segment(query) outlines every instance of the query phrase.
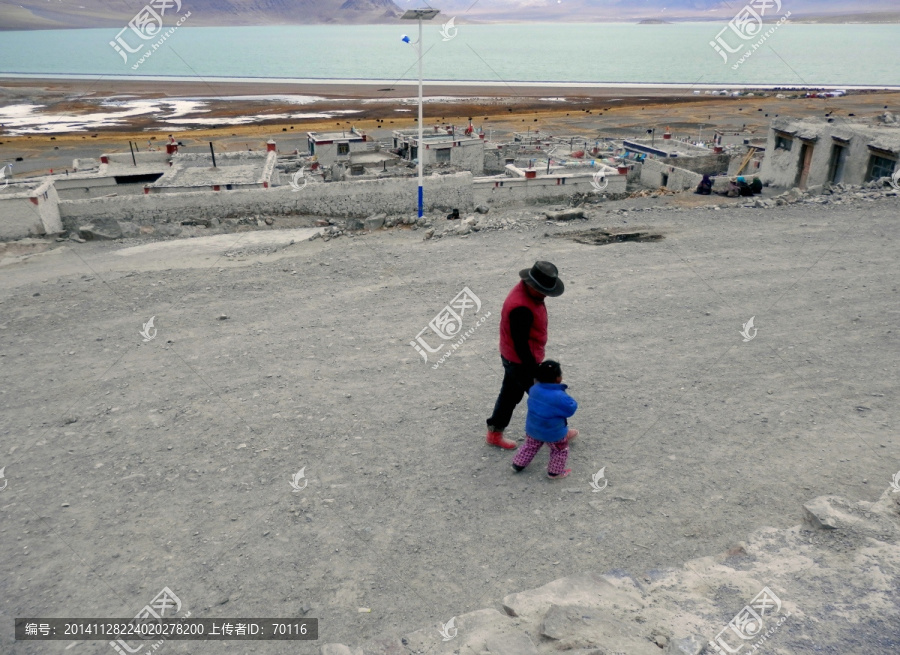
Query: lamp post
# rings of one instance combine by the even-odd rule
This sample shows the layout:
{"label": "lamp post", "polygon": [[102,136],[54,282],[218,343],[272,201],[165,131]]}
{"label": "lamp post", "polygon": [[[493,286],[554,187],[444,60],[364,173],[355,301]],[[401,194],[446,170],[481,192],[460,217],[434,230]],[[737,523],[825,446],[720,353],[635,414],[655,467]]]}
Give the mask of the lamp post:
{"label": "lamp post", "polygon": [[[431,20],[439,14],[439,9],[416,9],[408,10],[402,15],[401,19],[418,21],[419,37],[415,44],[418,57],[418,144],[417,152],[418,166],[418,217],[422,218],[424,214],[424,200],[423,185],[424,177],[423,160],[424,156],[423,103],[423,20]],[[404,36],[404,42],[410,43],[409,38]]]}

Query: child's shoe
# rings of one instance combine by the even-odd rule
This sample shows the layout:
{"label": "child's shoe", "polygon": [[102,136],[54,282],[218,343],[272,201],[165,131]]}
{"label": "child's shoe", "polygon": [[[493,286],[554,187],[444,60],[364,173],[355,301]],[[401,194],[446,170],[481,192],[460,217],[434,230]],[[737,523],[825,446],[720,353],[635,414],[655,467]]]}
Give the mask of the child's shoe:
{"label": "child's shoe", "polygon": [[486,442],[490,445],[510,450],[518,448],[516,442],[504,438],[503,432],[495,431],[488,431],[486,437]]}
{"label": "child's shoe", "polygon": [[558,474],[552,474],[548,472],[548,477],[552,480],[560,479],[567,477],[571,473],[572,469],[565,469],[562,473]]}
{"label": "child's shoe", "polygon": [[515,472],[518,473],[524,470],[525,468],[524,466],[520,466],[514,463],[511,465]]}

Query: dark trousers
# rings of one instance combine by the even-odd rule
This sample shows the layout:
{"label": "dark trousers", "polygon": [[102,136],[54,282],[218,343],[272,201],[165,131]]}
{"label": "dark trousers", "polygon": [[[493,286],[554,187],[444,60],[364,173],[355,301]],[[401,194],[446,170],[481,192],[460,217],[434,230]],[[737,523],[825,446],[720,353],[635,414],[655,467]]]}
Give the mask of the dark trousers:
{"label": "dark trousers", "polygon": [[515,408],[532,386],[534,371],[528,366],[511,362],[501,356],[504,369],[504,375],[500,392],[495,404],[492,416],[487,419],[488,428],[501,432],[509,425]]}

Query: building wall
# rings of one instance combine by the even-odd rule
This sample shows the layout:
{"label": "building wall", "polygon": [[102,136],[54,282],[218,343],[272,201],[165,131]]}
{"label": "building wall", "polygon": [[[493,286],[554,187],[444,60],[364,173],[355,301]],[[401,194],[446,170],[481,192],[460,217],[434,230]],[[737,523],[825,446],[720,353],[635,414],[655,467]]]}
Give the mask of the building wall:
{"label": "building wall", "polygon": [[[693,171],[671,165],[671,159],[648,159],[643,162],[640,181],[642,185],[656,189],[664,186],[668,189],[677,191],[689,189],[695,189],[704,175]],[[664,176],[668,176],[667,182],[663,184]]]}
{"label": "building wall", "polygon": [[[589,175],[529,179],[506,177],[477,178],[473,181],[475,205],[488,204],[499,206],[527,202],[548,203],[568,198],[577,193],[596,193],[592,183],[593,177]],[[602,195],[624,194],[626,190],[626,175],[612,175],[607,178],[609,183],[608,187],[602,191]],[[565,184],[557,184],[557,180],[566,179]]]}
{"label": "building wall", "polygon": [[315,145],[315,154],[319,163],[323,166],[330,166],[337,162],[349,162],[351,153],[365,152],[374,149],[374,142],[369,141],[365,142],[361,141],[349,141],[349,154],[337,156],[337,141],[329,144]]}
{"label": "building wall", "polygon": [[[85,200],[65,201],[59,204],[63,222],[69,230],[97,218],[110,218],[142,224],[177,222],[188,219],[237,218],[255,214],[271,215],[302,214],[318,216],[365,217],[374,213],[405,214],[417,211],[417,178],[411,177],[308,185],[297,193],[289,186],[259,190],[158,194]],[[445,211],[455,208],[466,211],[473,210],[472,179],[470,172],[448,175],[431,176],[425,179],[425,201],[427,210]]]}
{"label": "building wall", "polygon": [[[760,171],[760,178],[771,185],[781,187],[794,187],[799,177],[802,164],[802,146],[804,142],[812,145],[813,151],[807,183],[807,187],[822,185],[831,180],[833,144],[845,145],[846,151],[842,184],[859,185],[865,183],[871,154],[870,145],[892,153],[896,157],[900,156],[900,130],[888,128],[871,128],[860,125],[776,119],[770,127],[766,148],[766,155]],[[792,137],[791,150],[775,149],[776,137],[783,132]]]}
{"label": "building wall", "polygon": [[26,189],[18,193],[8,193],[0,194],[0,240],[10,240],[61,232],[63,228],[60,220],[57,194],[51,182],[46,182],[35,189]]}

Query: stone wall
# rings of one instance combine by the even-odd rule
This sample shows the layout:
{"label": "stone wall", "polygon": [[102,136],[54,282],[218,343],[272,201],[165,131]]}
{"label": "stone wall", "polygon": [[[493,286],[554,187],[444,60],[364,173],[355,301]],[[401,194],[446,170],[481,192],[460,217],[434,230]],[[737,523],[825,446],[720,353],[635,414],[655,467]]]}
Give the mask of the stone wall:
{"label": "stone wall", "polygon": [[[308,215],[363,218],[376,213],[399,214],[415,212],[417,205],[417,178],[392,178],[379,180],[310,184],[300,191],[295,191],[289,186],[256,190],[157,194],[60,202],[60,212],[65,226],[70,229],[96,219],[109,218],[143,224],[162,222],[178,222],[191,219],[238,218],[253,214],[276,215],[303,214]],[[425,210],[443,212],[455,208],[465,211],[473,210],[472,177],[469,172],[427,177],[425,181]]]}
{"label": "stone wall", "polygon": [[[523,178],[501,177],[476,178],[473,182],[473,197],[476,205],[489,205],[497,207],[519,203],[554,203],[577,194],[595,193],[592,175],[561,175],[557,177],[527,179]],[[601,194],[612,195],[626,193],[626,176],[613,174],[607,178],[609,185]]]}

